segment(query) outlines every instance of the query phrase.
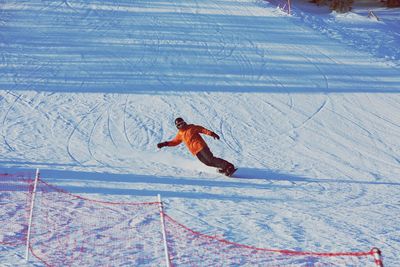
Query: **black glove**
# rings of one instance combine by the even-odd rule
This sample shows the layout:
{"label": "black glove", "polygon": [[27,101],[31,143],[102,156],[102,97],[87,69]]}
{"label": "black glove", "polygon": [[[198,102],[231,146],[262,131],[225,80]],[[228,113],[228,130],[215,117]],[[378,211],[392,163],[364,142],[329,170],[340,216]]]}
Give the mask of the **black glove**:
{"label": "black glove", "polygon": [[215,139],[219,140],[220,139],[219,135],[215,134],[217,133],[212,132],[211,136]]}
{"label": "black glove", "polygon": [[161,148],[168,145],[168,142],[161,142],[163,143],[158,143],[157,146],[160,150]]}

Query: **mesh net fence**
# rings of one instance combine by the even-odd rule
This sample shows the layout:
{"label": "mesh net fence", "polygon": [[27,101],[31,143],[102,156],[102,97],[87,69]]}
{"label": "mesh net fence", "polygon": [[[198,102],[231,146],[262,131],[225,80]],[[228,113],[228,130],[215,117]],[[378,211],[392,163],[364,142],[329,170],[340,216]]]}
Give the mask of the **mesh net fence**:
{"label": "mesh net fence", "polygon": [[299,252],[295,251],[283,250],[266,249],[249,246],[232,242],[213,236],[203,234],[195,231],[181,224],[168,215],[164,213],[167,236],[167,240],[170,256],[170,260],[173,266],[376,266],[372,251],[367,252],[329,253]]}
{"label": "mesh net fence", "polygon": [[29,210],[31,197],[31,193],[33,186],[33,179],[31,173],[18,173],[14,174],[0,174],[0,245],[15,246],[23,244],[26,242],[26,238],[28,225]]}
{"label": "mesh net fence", "polygon": [[[141,203],[100,201],[70,193],[39,179],[38,181],[31,229],[30,252],[46,266],[160,266],[165,264],[163,241],[159,208],[159,202],[145,202]],[[195,231],[182,224],[163,212],[164,223],[171,266],[377,266],[372,250],[367,252],[321,253],[259,248],[236,243]],[[33,187],[33,175],[29,173],[0,174],[0,245],[15,246],[26,244],[28,224]]]}
{"label": "mesh net fence", "polygon": [[98,201],[71,194],[39,180],[35,203],[31,234],[31,244],[30,249],[32,254],[48,266],[159,266],[164,259],[163,255],[162,238],[158,208],[158,202],[140,203],[122,203]]}

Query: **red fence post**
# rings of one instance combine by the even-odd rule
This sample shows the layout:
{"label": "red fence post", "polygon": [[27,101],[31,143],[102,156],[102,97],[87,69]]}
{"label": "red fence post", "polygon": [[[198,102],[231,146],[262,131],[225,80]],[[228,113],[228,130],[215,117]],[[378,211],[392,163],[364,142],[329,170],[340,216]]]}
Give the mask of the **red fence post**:
{"label": "red fence post", "polygon": [[374,257],[375,263],[377,266],[382,267],[383,267],[383,263],[381,255],[381,251],[377,248],[373,248],[372,251]]}

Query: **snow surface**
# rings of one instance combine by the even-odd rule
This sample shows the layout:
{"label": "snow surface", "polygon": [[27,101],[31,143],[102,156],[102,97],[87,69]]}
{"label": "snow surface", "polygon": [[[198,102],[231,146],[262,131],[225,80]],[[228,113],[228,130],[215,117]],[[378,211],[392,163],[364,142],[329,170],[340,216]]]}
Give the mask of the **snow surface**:
{"label": "snow surface", "polygon": [[[41,168],[43,179],[75,192],[103,200],[126,201],[154,201],[159,192],[162,196],[168,213],[196,231],[257,247],[325,252],[348,251],[368,251],[375,246],[382,249],[386,266],[397,266],[400,247],[400,67],[399,9],[382,10],[379,21],[366,19],[362,11],[344,15],[324,12],[299,1],[291,17],[267,2],[250,0],[220,0],[98,1],[32,1],[0,1],[0,163],[2,172]],[[214,170],[200,164],[183,146],[158,150],[155,145],[177,134],[172,122],[177,115],[215,131],[222,137],[220,141],[205,137],[213,153],[238,165],[237,179],[221,177]],[[23,266],[23,248],[1,248],[0,260],[4,266]],[[43,266],[34,261],[25,266]]]}

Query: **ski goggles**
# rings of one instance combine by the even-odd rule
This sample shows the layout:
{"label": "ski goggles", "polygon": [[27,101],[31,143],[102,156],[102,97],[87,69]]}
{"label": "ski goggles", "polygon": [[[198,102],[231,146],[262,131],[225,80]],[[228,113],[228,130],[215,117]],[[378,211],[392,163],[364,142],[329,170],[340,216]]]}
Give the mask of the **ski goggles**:
{"label": "ski goggles", "polygon": [[178,129],[185,125],[187,123],[183,120],[179,120],[175,122],[175,124]]}

